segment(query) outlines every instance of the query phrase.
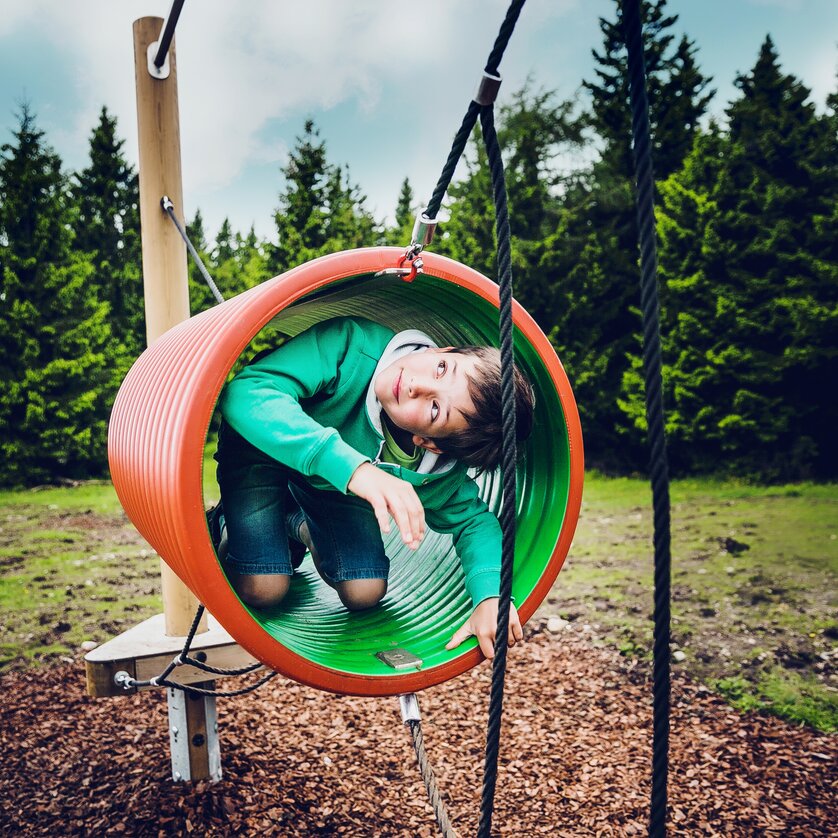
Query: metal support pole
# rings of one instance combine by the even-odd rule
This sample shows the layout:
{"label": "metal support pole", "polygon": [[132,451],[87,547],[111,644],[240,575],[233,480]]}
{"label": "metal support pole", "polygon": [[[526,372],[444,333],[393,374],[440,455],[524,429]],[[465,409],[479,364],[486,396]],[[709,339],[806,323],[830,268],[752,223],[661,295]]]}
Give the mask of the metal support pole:
{"label": "metal support pole", "polygon": [[[188,781],[208,778],[215,782],[221,779],[222,773],[215,697],[188,693],[182,690],[167,688],[167,697],[172,776],[175,781]],[[194,685],[207,689],[213,689],[216,682],[210,681]]]}

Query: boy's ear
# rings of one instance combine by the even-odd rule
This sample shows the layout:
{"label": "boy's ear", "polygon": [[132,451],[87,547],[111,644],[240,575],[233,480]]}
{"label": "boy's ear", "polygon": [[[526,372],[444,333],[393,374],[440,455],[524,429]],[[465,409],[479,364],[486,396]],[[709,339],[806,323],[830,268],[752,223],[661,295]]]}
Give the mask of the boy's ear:
{"label": "boy's ear", "polygon": [[424,448],[429,451],[435,454],[442,454],[441,449],[429,438],[420,436],[414,433],[412,440],[415,446]]}

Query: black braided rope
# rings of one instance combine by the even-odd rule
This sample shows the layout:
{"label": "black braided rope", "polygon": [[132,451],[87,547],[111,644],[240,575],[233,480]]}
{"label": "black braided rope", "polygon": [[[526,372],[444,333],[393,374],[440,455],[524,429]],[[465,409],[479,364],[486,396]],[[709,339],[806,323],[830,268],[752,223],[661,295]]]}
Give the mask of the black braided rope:
{"label": "black braided rope", "polygon": [[167,687],[180,690],[189,694],[216,697],[232,697],[246,694],[254,691],[276,676],[277,672],[270,672],[258,681],[250,685],[234,690],[220,690],[199,688],[194,686],[167,681],[157,681],[156,685]]}
{"label": "black braided rope", "polygon": [[205,608],[202,604],[199,604],[183,646],[181,653],[172,660],[161,674],[149,680],[141,681],[131,678],[126,679],[123,683],[126,689],[140,687],[161,686],[197,695],[220,697],[228,697],[246,694],[255,690],[271,679],[276,676],[277,672],[270,672],[258,681],[245,687],[234,690],[220,690],[201,688],[172,681],[167,678],[175,668],[182,665],[190,665],[208,673],[235,676],[251,673],[262,667],[262,663],[256,663],[237,669],[225,669],[211,666],[189,656],[189,651]]}
{"label": "black braided rope", "polygon": [[[478,838],[490,837],[495,794],[507,653],[516,524],[516,441],[513,360],[512,281],[510,233],[503,164],[494,123],[493,105],[480,106],[473,100],[469,105],[425,213],[430,218],[436,218],[443,199],[479,114],[491,172],[496,217],[498,277],[500,303],[499,312],[503,441],[501,462],[503,495],[500,522],[502,530],[502,547],[500,592],[490,699],[481,811]],[[512,0],[484,69],[485,74],[497,76],[500,62],[516,24],[525,0]]]}
{"label": "black braided rope", "polygon": [[[471,101],[453,142],[452,147],[425,212],[428,217],[432,219],[436,217],[457,165],[464,151],[472,130],[476,123],[480,109],[478,103]],[[516,24],[525,0],[512,0],[483,71],[494,76],[498,74],[499,65]]]}
{"label": "black braided rope", "polygon": [[643,319],[643,358],[654,516],[654,588],[653,740],[652,789],[649,828],[649,836],[664,836],[666,831],[670,696],[670,582],[671,571],[669,482],[664,430],[664,418],[662,396],[662,360],[656,275],[656,255],[654,209],[654,181],[652,169],[651,144],[639,0],[623,0],[623,27],[627,46],[633,139],[637,186],[637,211],[639,231],[641,278],[640,284]]}
{"label": "black braided rope", "polygon": [[189,655],[181,654],[180,659],[181,664],[192,666],[202,671],[213,674],[225,676],[235,676],[247,674],[257,671],[264,665],[260,662],[256,662],[247,666],[238,668],[224,668],[212,666]]}
{"label": "black braided rope", "polygon": [[456,838],[456,833],[451,823],[447,810],[438,790],[434,773],[426,754],[420,721],[410,720],[408,723],[420,770],[434,814],[442,834],[446,838]]}
{"label": "black braided rope", "polygon": [[425,214],[432,219],[436,218],[443,199],[450,183],[457,165],[463,153],[472,130],[476,122],[480,107],[476,102],[472,101],[469,105],[460,128],[455,136],[452,147],[426,210]]}
{"label": "black braided rope", "polygon": [[513,372],[513,342],[511,240],[503,164],[495,126],[492,105],[480,109],[481,125],[491,173],[496,219],[498,276],[500,304],[499,313],[501,372],[502,438],[502,505],[499,519],[502,530],[502,550],[500,592],[490,698],[480,824],[478,831],[479,838],[490,837],[496,783],[506,666],[516,528],[516,423]]}

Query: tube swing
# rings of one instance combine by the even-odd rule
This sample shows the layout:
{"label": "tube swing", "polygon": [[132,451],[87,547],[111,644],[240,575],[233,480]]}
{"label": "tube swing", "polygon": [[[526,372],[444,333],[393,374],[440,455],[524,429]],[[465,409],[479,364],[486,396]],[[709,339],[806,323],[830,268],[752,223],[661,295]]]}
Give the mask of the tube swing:
{"label": "tube swing", "polygon": [[[310,261],[185,321],[164,334],[140,356],[125,378],[114,405],[109,436],[109,458],[114,486],[129,518],[160,556],[242,647],[274,670],[307,685],[337,693],[382,696],[415,692],[459,675],[484,659],[473,638],[450,652],[443,647],[472,610],[450,537],[429,532],[417,551],[408,550],[394,531],[384,540],[391,567],[388,595],[379,607],[366,612],[348,612],[307,562],[296,572],[290,593],[276,610],[262,611],[246,606],[230,586],[216,556],[206,527],[202,469],[206,439],[217,400],[229,373],[251,340],[264,329],[280,338],[291,337],[327,318],[346,315],[364,316],[398,331],[418,325],[441,344],[496,344],[498,288],[491,280],[466,266],[427,251],[423,253],[424,271],[411,283],[399,275],[404,249],[380,247],[340,252]],[[535,390],[534,430],[518,463],[517,531],[513,594],[522,623],[528,620],[549,591],[569,550],[578,517],[583,479],[582,439],[577,409],[567,377],[547,338],[520,304],[513,304],[515,358]],[[497,515],[501,492],[496,473],[478,477],[482,497]]]}
{"label": "tube swing", "polygon": [[[412,270],[403,269],[411,249],[369,248],[338,253],[308,262],[178,325],[154,341],[129,371],[113,407],[108,454],[115,488],[130,519],[201,603],[183,650],[166,671],[181,664],[206,606],[241,646],[277,672],[311,686],[338,693],[372,695],[399,694],[403,720],[409,725],[425,783],[442,834],[454,834],[425,755],[415,692],[461,674],[483,658],[473,639],[449,652],[443,646],[470,611],[461,569],[449,538],[430,533],[415,554],[403,546],[395,531],[384,543],[392,564],[388,597],[374,611],[350,613],[304,563],[279,609],[267,613],[245,606],[228,583],[211,544],[204,512],[202,469],[207,434],[220,391],[243,350],[263,328],[284,340],[328,318],[344,315],[364,316],[398,331],[420,325],[438,343],[495,344],[499,309],[502,358],[514,359],[534,385],[535,398],[534,430],[516,467],[510,457],[503,465],[504,492],[495,473],[478,479],[482,497],[501,520],[504,535],[498,632],[489,713],[479,836],[490,836],[502,707],[506,636],[501,625],[511,591],[524,624],[547,594],[567,555],[579,514],[583,476],[582,444],[578,413],[565,372],[543,332],[512,298],[508,216],[500,155],[491,106],[500,80],[496,70],[524,0],[512,1],[484,71],[484,80],[464,119],[427,211],[433,220],[479,114],[490,163],[497,221],[500,286],[464,265],[430,253],[423,254],[424,272],[415,271],[418,251],[411,253]],[[653,777],[649,835],[664,835],[666,819],[669,719],[669,500],[661,389],[654,235],[653,184],[639,0],[626,0],[623,11],[637,176],[645,371],[655,517],[655,613]],[[148,74],[159,80],[168,77],[156,42],[148,46]],[[142,683],[124,671],[112,677],[125,688],[164,685],[164,676]],[[157,119],[177,108],[146,95]],[[165,160],[180,160],[177,142],[169,142]],[[214,700],[220,693],[176,685]],[[166,258],[150,263],[166,274]],[[171,15],[176,20],[183,0],[175,0]],[[504,387],[511,377],[509,362],[503,367]],[[168,19],[160,42],[172,38]],[[220,765],[201,776],[220,777]],[[504,454],[510,448],[504,421]],[[206,665],[203,671],[233,675]]]}

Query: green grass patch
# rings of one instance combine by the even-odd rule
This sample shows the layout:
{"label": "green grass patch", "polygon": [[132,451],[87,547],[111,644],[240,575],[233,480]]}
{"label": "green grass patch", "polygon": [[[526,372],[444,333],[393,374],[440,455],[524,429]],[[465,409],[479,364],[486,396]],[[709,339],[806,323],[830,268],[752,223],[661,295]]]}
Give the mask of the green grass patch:
{"label": "green grass patch", "polygon": [[[134,529],[124,514],[111,482],[89,481],[75,485],[0,492],[0,637],[0,672],[58,659],[78,657],[84,641],[101,643],[162,610],[159,559]],[[216,502],[218,493],[214,478],[215,469],[208,448],[204,466],[205,498],[208,504]]]}
{"label": "green grass patch", "polygon": [[[838,611],[838,494],[835,485],[805,484],[766,487],[708,479],[691,479],[672,483],[672,645],[687,656],[679,666],[726,696],[740,708],[757,708],[828,731],[838,724],[838,628],[834,616]],[[591,625],[599,637],[628,656],[649,657],[652,648],[653,560],[651,489],[645,480],[605,478],[593,472],[587,475],[580,522],[568,560],[543,610]]]}

